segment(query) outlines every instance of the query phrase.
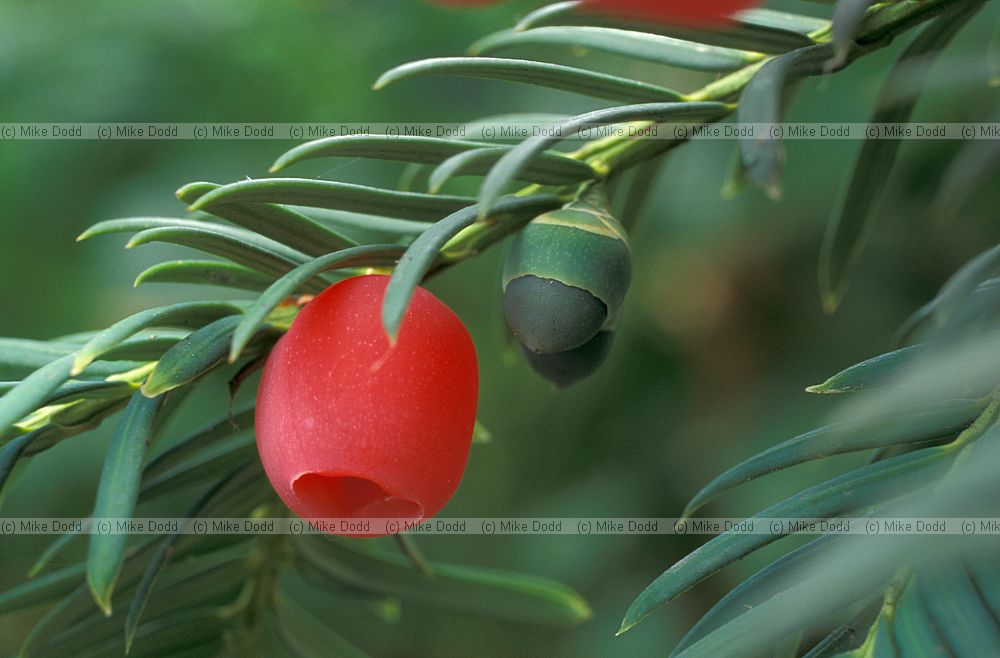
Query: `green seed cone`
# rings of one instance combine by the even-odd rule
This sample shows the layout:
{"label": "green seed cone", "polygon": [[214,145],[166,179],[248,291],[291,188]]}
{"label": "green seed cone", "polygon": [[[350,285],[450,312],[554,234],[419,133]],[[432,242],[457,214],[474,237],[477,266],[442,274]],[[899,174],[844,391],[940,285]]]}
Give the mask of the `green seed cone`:
{"label": "green seed cone", "polygon": [[593,374],[605,361],[612,345],[614,334],[609,331],[599,331],[596,336],[586,343],[569,351],[551,354],[537,354],[525,348],[523,350],[529,363],[536,372],[560,388],[565,388]]}
{"label": "green seed cone", "polygon": [[539,278],[533,275],[524,275],[516,278],[509,282],[504,293],[504,311],[511,328],[527,350],[539,354],[553,354],[565,351],[568,345],[577,347],[592,339],[604,324],[607,316],[607,306],[586,290],[565,284],[557,280]]}
{"label": "green seed cone", "polygon": [[625,230],[610,213],[606,196],[601,190],[592,188],[584,196],[563,208],[537,217],[516,236],[506,258],[503,277],[505,314],[512,331],[527,349],[537,354],[552,354],[575,349],[593,339],[623,302],[631,278],[631,254]]}

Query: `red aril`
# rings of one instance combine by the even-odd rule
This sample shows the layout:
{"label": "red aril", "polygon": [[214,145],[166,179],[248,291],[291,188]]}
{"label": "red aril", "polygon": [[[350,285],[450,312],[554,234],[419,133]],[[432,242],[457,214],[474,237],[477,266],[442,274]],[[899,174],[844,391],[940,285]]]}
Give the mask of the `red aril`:
{"label": "red aril", "polygon": [[[389,277],[382,275],[355,276],[330,287],[307,304],[268,357],[259,387],[256,415],[257,444],[265,471],[275,490],[290,509],[304,519],[387,519],[418,521],[435,515],[454,494],[466,466],[476,414],[478,389],[478,372],[474,345],[463,323],[447,306],[423,288],[418,288],[402,323],[396,344],[390,345],[381,322],[381,306]],[[374,535],[396,532],[396,528],[375,522],[369,526],[345,523],[337,534]]]}
{"label": "red aril", "polygon": [[582,10],[669,23],[708,25],[723,23],[734,13],[761,4],[761,0],[585,0],[581,6]]}
{"label": "red aril", "polygon": [[[584,0],[580,6],[580,10],[611,15],[631,17],[639,19],[679,24],[708,25],[724,23],[734,13],[760,5],[763,0]],[[497,4],[503,0],[429,0],[435,4],[461,7],[462,6],[473,7]]]}

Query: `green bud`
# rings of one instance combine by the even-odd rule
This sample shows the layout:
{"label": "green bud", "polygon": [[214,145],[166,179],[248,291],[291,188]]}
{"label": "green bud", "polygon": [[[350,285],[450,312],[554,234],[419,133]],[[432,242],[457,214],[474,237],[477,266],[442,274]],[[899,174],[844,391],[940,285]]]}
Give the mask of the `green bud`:
{"label": "green bud", "polygon": [[527,225],[513,240],[505,262],[503,278],[505,316],[513,332],[527,349],[537,354],[551,354],[572,350],[592,340],[621,306],[627,291],[631,275],[631,254],[625,230],[610,213],[607,197],[600,188],[591,188],[581,198],[562,208],[539,216]]}

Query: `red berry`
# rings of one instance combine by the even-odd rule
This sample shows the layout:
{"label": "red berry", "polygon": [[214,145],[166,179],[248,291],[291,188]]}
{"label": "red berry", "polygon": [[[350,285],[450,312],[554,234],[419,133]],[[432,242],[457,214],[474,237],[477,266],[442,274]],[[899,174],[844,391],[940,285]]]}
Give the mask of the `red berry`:
{"label": "red berry", "polygon": [[[417,289],[403,322],[395,346],[390,345],[382,325],[381,306],[389,277],[382,275],[357,276],[331,286],[307,304],[268,357],[259,387],[256,415],[257,444],[265,471],[277,493],[292,511],[308,521],[323,518],[357,519],[376,518],[419,520],[434,516],[453,496],[466,466],[476,414],[478,390],[478,371],[474,344],[463,323],[448,307],[422,287]],[[337,529],[336,534],[357,535],[389,534],[395,529],[375,522],[368,528],[356,525]]]}
{"label": "red berry", "polygon": [[[732,14],[761,4],[763,0],[584,0],[580,9],[601,13],[678,24],[709,25],[725,23]],[[482,6],[496,4],[504,0],[428,0],[435,4],[455,6]]]}
{"label": "red berry", "polygon": [[734,13],[759,5],[762,0],[585,0],[581,8],[590,11],[672,23],[709,25],[723,23]]}

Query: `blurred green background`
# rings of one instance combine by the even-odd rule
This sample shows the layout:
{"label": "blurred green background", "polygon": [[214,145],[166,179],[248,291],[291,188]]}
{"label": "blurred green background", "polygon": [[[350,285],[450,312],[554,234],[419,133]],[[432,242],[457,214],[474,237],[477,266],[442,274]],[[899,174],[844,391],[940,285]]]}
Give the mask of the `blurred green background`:
{"label": "blurred green background", "polygon": [[[959,143],[906,142],[872,241],[841,311],[829,318],[820,310],[815,271],[821,234],[849,174],[858,144],[841,141],[790,142],[783,200],[774,203],[750,188],[731,201],[719,195],[736,144],[722,140],[685,145],[667,158],[633,236],[636,272],[612,356],[596,377],[557,393],[520,361],[504,360],[498,305],[499,248],[434,280],[430,287],[463,317],[476,340],[482,373],[481,419],[494,435],[492,444],[475,447],[465,479],[445,516],[675,516],[698,487],[735,461],[816,425],[836,410],[837,401],[808,396],[802,389],[852,363],[885,350],[900,321],[927,299],[958,265],[1000,237],[996,220],[1000,186],[978,191],[951,224],[929,215],[936,186]],[[477,37],[505,27],[537,3],[513,2],[484,11],[453,11],[410,0],[214,0],[56,2],[43,0],[0,1],[0,122],[265,122],[458,121],[507,112],[577,112],[602,106],[590,98],[514,85],[454,79],[409,80],[376,93],[369,86],[384,69],[415,58],[458,54]],[[279,141],[16,141],[0,143],[0,335],[45,338],[100,327],[147,306],[226,292],[166,286],[130,287],[138,271],[180,250],[150,245],[123,253],[124,238],[102,238],[77,246],[74,237],[95,221],[119,216],[183,214],[173,190],[194,179],[224,182],[263,175],[275,157],[292,144]],[[662,655],[714,600],[777,551],[764,551],[703,584],[623,638],[612,637],[629,602],[648,582],[704,539],[695,537],[430,537],[421,542],[429,557],[527,571],[562,580],[585,595],[596,615],[577,629],[557,630],[474,619],[408,606],[397,623],[386,626],[364,608],[336,610],[345,636],[379,656]],[[3,516],[74,516],[90,512],[108,425],[37,458],[19,472],[3,502]],[[896,44],[833,77],[803,83],[789,118],[806,121],[866,121],[883,75],[902,45]],[[848,463],[828,460],[765,479],[711,505],[706,515],[747,515]],[[915,120],[980,121],[997,106],[997,87],[933,88],[919,106]],[[532,54],[562,63],[584,56],[588,64],[683,89],[697,88],[710,77],[548,49]],[[393,186],[401,167],[368,161],[324,160],[292,173]],[[47,537],[0,539],[0,587],[19,583]],[[998,18],[995,5],[971,23],[949,52],[983,58]],[[177,428],[189,427],[227,403],[221,378],[191,403]],[[13,653],[34,617],[0,619],[0,653]],[[822,16],[830,7],[791,0],[768,5]],[[82,552],[82,544],[59,559],[73,562]]]}

